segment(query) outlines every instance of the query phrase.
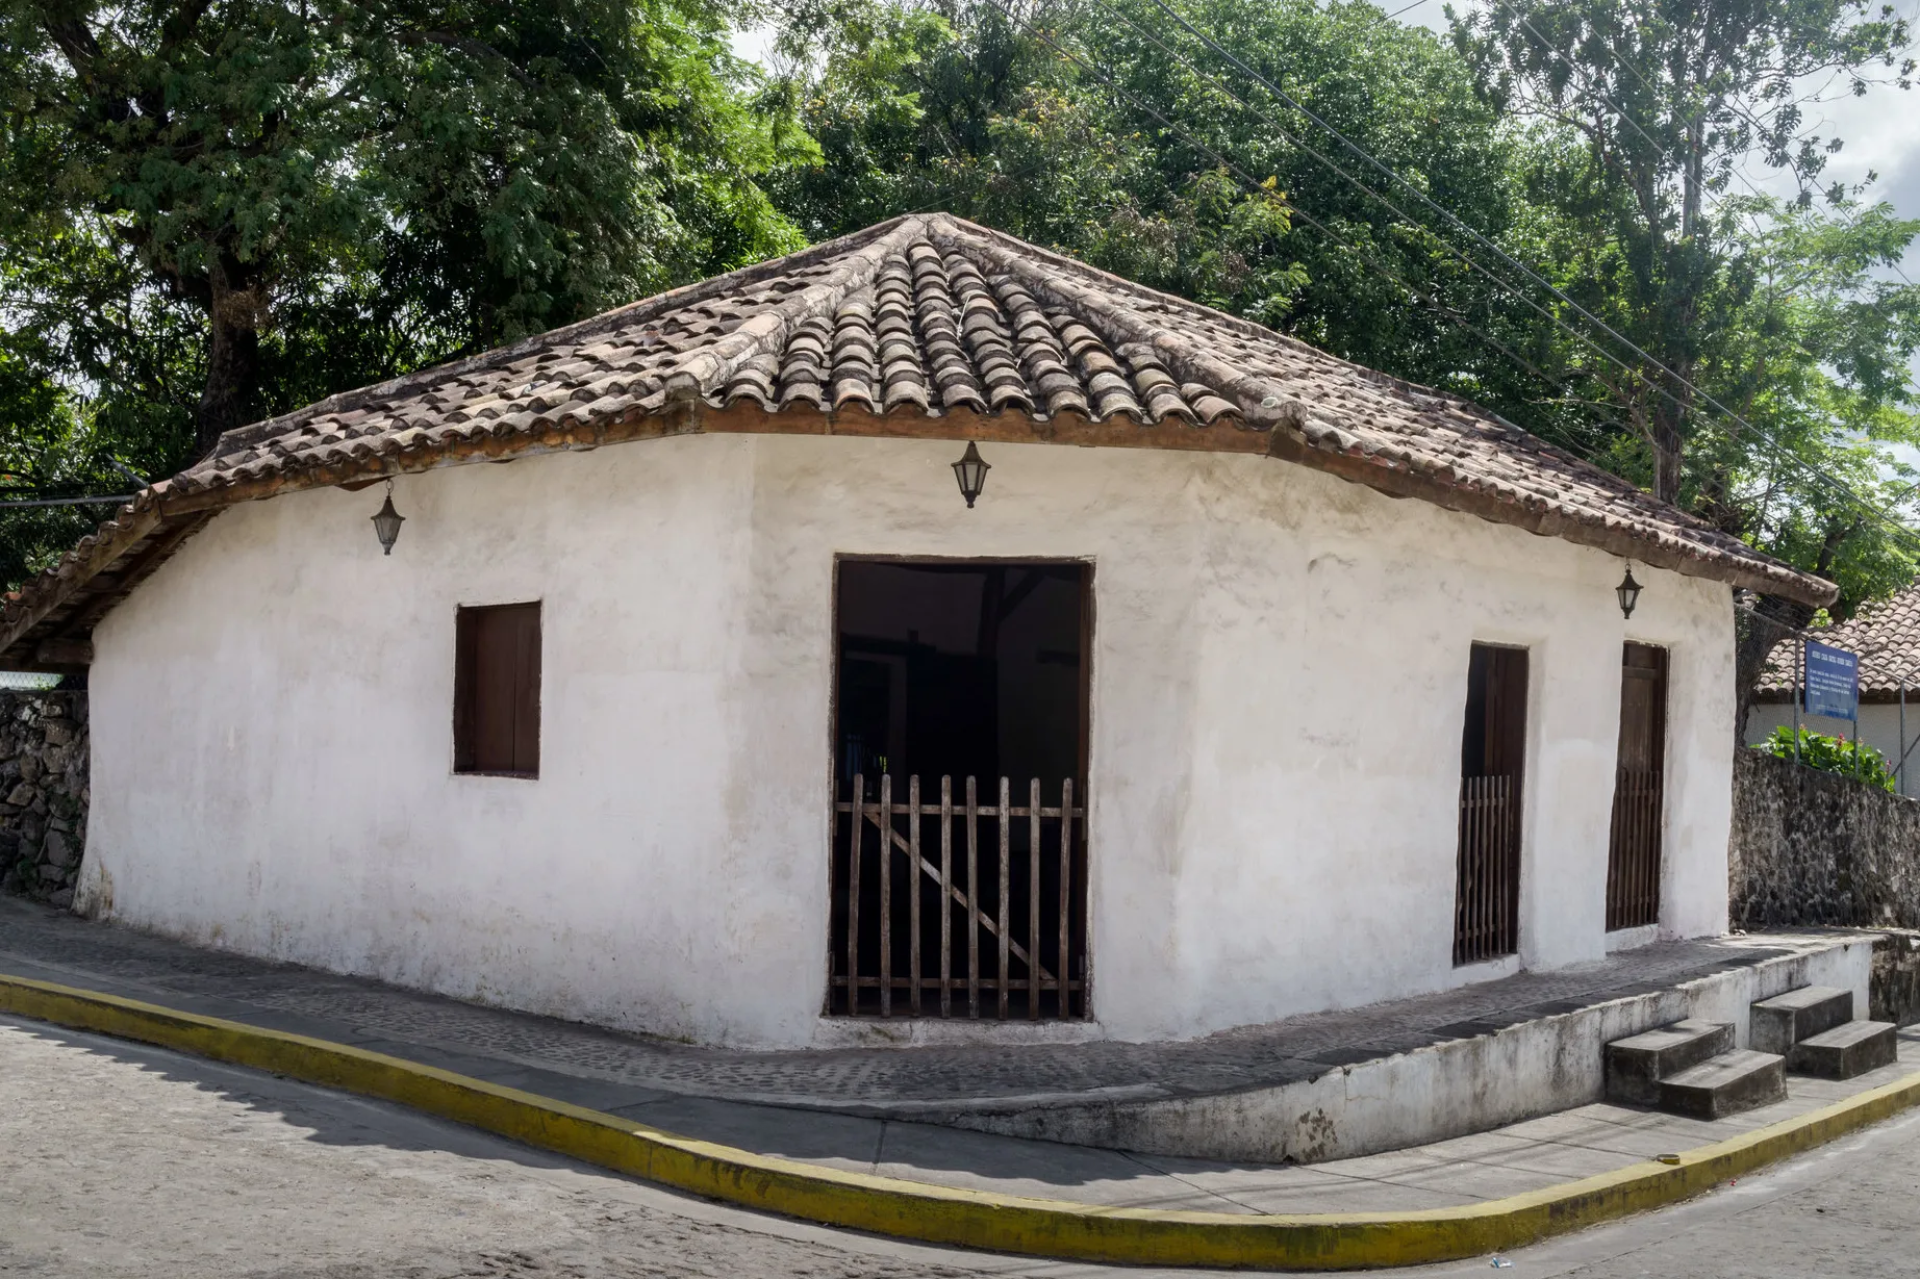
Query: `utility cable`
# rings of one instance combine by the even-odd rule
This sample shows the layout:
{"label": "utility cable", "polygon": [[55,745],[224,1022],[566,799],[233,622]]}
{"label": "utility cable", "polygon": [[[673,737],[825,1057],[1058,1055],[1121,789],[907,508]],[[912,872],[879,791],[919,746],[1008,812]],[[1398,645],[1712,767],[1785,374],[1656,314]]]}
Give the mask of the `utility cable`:
{"label": "utility cable", "polygon": [[[1175,50],[1130,15],[1101,0],[1095,1],[1109,13],[1134,27],[1164,52],[1178,61],[1208,84],[1257,117],[1330,170],[1389,209],[1408,226],[1432,234],[1432,230],[1414,219],[1395,203],[1354,176],[1333,160],[1300,139],[1272,116]],[[1776,437],[1754,426],[1701,393],[1704,398],[1745,427],[1766,446],[1777,463],[1784,463],[1801,473],[1815,486],[1861,511],[1892,533],[1910,550],[1920,556],[1920,544],[1915,531],[1887,516],[1841,481],[1820,471],[1788,452]],[[1696,407],[1651,380],[1641,371],[1607,350],[1530,297],[1511,282],[1494,273],[1443,237],[1435,236],[1439,243],[1470,269],[1482,275],[1597,355],[1619,368],[1630,377],[1686,412],[1697,411]],[[1349,146],[1359,150],[1354,144],[1275,88],[1276,94],[1325,127]],[[1008,17],[1056,49],[1060,47],[1025,20],[1002,8]],[[1137,96],[1121,88],[1138,105],[1143,105]],[[1153,110],[1154,117],[1167,124],[1166,117]],[[1117,89],[1121,87],[1110,77],[1102,77]],[[1270,88],[1274,87],[1255,73],[1249,72]],[[1443,213],[1457,224],[1459,220],[1443,209]],[[1151,0],[1162,9],[1168,7],[1160,0]],[[1415,188],[1416,193],[1430,204],[1434,203]],[[1485,238],[1467,229],[1485,244]],[[1513,261],[1507,254],[1499,253],[1504,260]],[[1624,433],[1630,433],[1626,427],[1615,424]],[[1203,147],[1218,159],[1218,152]],[[1390,173],[1377,160],[1375,165]],[[1290,201],[1289,208],[1299,209]],[[1227,54],[1238,65],[1245,66]],[[1529,271],[1531,278],[1540,278]]]}
{"label": "utility cable", "polygon": [[138,494],[125,494],[64,498],[44,499],[0,500],[0,509],[38,508],[112,504],[120,504],[133,500]]}
{"label": "utility cable", "polygon": [[[1296,217],[1355,254],[1362,264],[1424,303],[1441,316],[1493,346],[1554,389],[1570,395],[1569,388],[1488,333],[1436,303],[1428,302],[1419,288],[1375,260],[1362,246],[1347,238],[1290,200],[1285,207]],[[1204,142],[1119,83],[1115,78],[1084,60],[1023,19],[1006,10],[995,1],[1009,17],[1068,61],[1087,71],[1237,177],[1250,192],[1271,198],[1274,194],[1244,168]],[[1563,437],[1566,452],[1604,471],[1608,471],[1589,450]],[[1602,417],[1602,422],[1623,432],[1627,429],[1619,423]]]}
{"label": "utility cable", "polygon": [[[1274,94],[1279,99],[1314,122],[1369,165],[1412,193],[1417,199],[1511,267],[1543,287],[1584,318],[1654,368],[1663,373],[1691,395],[1697,396],[1725,417],[1762,438],[1772,438],[1705,391],[1664,364],[1556,286],[1518,260],[1428,196],[1422,190],[1309,109],[1190,22],[1164,0],[1148,0],[1183,29]],[[1689,411],[1692,406],[1669,394],[1668,398]]]}
{"label": "utility cable", "polygon": [[[1523,274],[1541,284],[1575,310],[1728,419],[1736,423],[1767,446],[1776,460],[1798,470],[1819,488],[1853,506],[1904,541],[1910,551],[1920,554],[1915,531],[1891,519],[1844,483],[1790,454],[1773,434],[1758,427],[1658,361],[1529,268],[1520,263],[1409,182],[1191,24],[1162,0],[1149,0],[1197,38],[1267,88],[1274,95],[1322,127],[1353,152],[1409,190],[1423,202]],[[1685,412],[1698,412],[1698,406],[1677,396],[1552,313],[1449,243],[1447,247],[1458,257],[1588,348]],[[1411,226],[1432,232],[1313,149],[1300,143],[1268,114],[1227,88],[1225,92],[1334,171],[1387,206]],[[1148,36],[1165,51],[1174,52],[1149,31]],[[1008,16],[1033,32],[1032,26],[1008,11]],[[1200,75],[1207,76],[1182,57],[1181,62]],[[1138,22],[1119,14],[1139,30],[1146,31]]]}
{"label": "utility cable", "polygon": [[[1665,155],[1666,147],[1649,134],[1623,105],[1586,81],[1584,69],[1548,40],[1533,24],[1527,15],[1517,7],[1494,0],[1495,9],[1504,7],[1532,36],[1539,49],[1565,65],[1574,77],[1579,92],[1595,99],[1613,111],[1618,118],[1658,152]],[[1630,60],[1616,50],[1609,50],[1614,63],[1627,71],[1650,93],[1654,91],[1648,80]],[[1743,184],[1753,196],[1763,200],[1771,199],[1741,168],[1730,166],[1728,171]],[[1893,270],[1910,286],[1913,282],[1896,259],[1890,263]],[[1904,377],[1910,389],[1920,392],[1920,384],[1909,369]],[[1718,194],[1707,188],[1702,194],[1718,208],[1720,201]],[[1820,358],[1796,341],[1802,354],[1816,360]],[[1748,212],[1749,223],[1757,237],[1763,233]],[[1748,121],[1758,126],[1749,116]]]}

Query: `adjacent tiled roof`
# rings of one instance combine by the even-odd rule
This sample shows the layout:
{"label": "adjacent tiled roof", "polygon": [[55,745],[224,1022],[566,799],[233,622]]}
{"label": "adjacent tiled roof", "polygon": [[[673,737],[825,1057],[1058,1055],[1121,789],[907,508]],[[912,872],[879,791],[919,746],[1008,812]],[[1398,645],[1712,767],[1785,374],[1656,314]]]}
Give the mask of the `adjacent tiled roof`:
{"label": "adjacent tiled roof", "polygon": [[[1826,629],[1810,632],[1808,638],[1859,655],[1859,688],[1862,697],[1870,700],[1896,698],[1903,679],[1920,698],[1920,581],[1888,598],[1863,605],[1854,617]],[[1764,700],[1790,700],[1796,674],[1797,638],[1781,641],[1772,651],[1756,691]]]}
{"label": "adjacent tiled roof", "polygon": [[945,214],[907,216],[791,256],[644,301],[488,354],[342,395],[227,434],[207,459],[149,490],[0,611],[0,660],[28,660],[41,641],[82,642],[98,615],[133,584],[120,564],[213,510],[287,490],[357,482],[453,463],[685,433],[750,431],[1024,441],[1261,453],[1655,565],[1820,604],[1834,591],[1460,399],[1383,376],[1222,313],[1147,289]]}

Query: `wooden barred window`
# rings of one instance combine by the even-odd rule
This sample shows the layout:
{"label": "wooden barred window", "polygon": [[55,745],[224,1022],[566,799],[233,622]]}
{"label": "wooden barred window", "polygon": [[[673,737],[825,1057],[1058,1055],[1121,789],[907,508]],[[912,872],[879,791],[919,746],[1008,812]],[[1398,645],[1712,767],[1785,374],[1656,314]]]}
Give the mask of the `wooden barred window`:
{"label": "wooden barred window", "polygon": [[456,612],[455,733],[455,772],[532,778],[538,776],[541,654],[541,606],[537,603],[461,608]]}
{"label": "wooden barred window", "polygon": [[1459,803],[1455,933],[1453,955],[1455,965],[1477,963],[1516,953],[1518,946],[1518,915],[1521,856],[1520,821],[1525,752],[1529,653],[1524,649],[1474,643],[1471,652],[1462,745],[1462,779]]}
{"label": "wooden barred window", "polygon": [[1668,658],[1666,649],[1628,642],[1624,647],[1617,766],[1610,838],[1606,926],[1609,931],[1653,925],[1659,921]]}

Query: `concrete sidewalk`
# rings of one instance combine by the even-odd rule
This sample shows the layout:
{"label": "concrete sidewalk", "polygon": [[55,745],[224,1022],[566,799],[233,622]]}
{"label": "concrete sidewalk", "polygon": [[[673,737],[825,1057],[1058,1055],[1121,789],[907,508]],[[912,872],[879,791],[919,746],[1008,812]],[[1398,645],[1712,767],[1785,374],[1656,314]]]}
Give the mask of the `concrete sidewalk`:
{"label": "concrete sidewalk", "polygon": [[373,1038],[428,1045],[664,1092],[874,1116],[952,1119],[957,1114],[1095,1101],[1120,1102],[1217,1096],[1317,1078],[1335,1070],[1566,1014],[1856,939],[1874,936],[1857,930],[1806,930],[1775,935],[1662,943],[1616,954],[1601,964],[1514,976],[1362,1008],[1318,1013],[1181,1042],[1006,1042],[904,1047],[893,1037],[916,1033],[912,1021],[841,1023],[838,1031],[889,1036],[876,1046],[757,1051],[700,1047],[470,1004],[371,981],[190,946],[0,896],[0,954],[48,969],[119,979],[182,996],[247,1006],[263,1023],[288,1028],[349,1025]]}
{"label": "concrete sidewalk", "polygon": [[[1608,1105],[1592,1105],[1492,1131],[1411,1149],[1305,1166],[1218,1162],[1088,1148],[990,1135],[883,1116],[826,1112],[741,1099],[766,1081],[763,1057],[772,1057],[790,1089],[810,1054],[744,1054],[664,1044],[185,946],[7,900],[0,902],[0,972],[112,994],[249,1025],[347,1044],[635,1120],[656,1128],[761,1154],[925,1184],[1099,1205],[1249,1214],[1386,1212],[1468,1205],[1542,1189],[1747,1133],[1920,1072],[1920,1028],[1903,1033],[1898,1063],[1845,1084],[1792,1077],[1789,1100],[1730,1119],[1707,1123]],[[845,1101],[867,1073],[898,1064],[886,1060],[946,1050],[844,1050],[820,1054],[815,1086]],[[632,1082],[635,1062],[660,1064],[678,1088]]]}

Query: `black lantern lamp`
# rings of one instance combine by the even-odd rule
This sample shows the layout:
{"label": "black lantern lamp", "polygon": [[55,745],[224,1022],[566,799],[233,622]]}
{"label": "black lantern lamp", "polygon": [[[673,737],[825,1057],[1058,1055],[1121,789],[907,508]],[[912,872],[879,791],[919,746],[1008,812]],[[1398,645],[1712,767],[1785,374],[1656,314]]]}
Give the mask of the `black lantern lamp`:
{"label": "black lantern lamp", "polygon": [[1616,587],[1616,594],[1624,617],[1630,619],[1643,587],[1633,579],[1630,563],[1622,582]]}
{"label": "black lantern lamp", "polygon": [[383,553],[390,556],[394,544],[400,532],[400,528],[405,518],[396,512],[392,500],[392,481],[390,477],[387,481],[387,492],[382,508],[371,517],[379,540],[384,549]]}
{"label": "black lantern lamp", "polygon": [[961,492],[969,509],[973,508],[976,500],[984,488],[986,473],[991,467],[981,456],[975,443],[970,441],[961,459],[951,464]]}

